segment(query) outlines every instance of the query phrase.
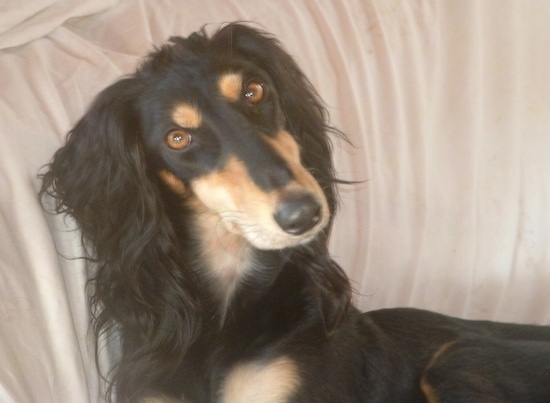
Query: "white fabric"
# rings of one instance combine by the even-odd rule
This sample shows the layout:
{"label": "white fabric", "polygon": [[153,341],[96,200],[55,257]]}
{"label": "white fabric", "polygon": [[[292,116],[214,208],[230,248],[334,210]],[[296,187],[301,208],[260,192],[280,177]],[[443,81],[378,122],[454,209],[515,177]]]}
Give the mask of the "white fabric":
{"label": "white fabric", "polygon": [[72,18],[84,17],[104,10],[116,4],[119,0],[23,0],[3,0],[0,6],[0,49],[21,45],[50,33],[67,21]]}
{"label": "white fabric", "polygon": [[92,97],[122,74],[133,71],[139,57],[171,35],[186,35],[204,25],[237,20],[253,21],[280,38],[326,100],[334,124],[347,133],[354,146],[339,141],[335,145],[335,163],[342,179],[365,181],[359,184],[341,187],[342,204],[330,244],[335,257],[351,276],[358,293],[356,300],[363,309],[397,306],[416,306],[467,317],[550,324],[550,2],[544,0],[515,1],[377,0],[238,0],[218,1],[76,0],[6,1],[0,6],[0,346],[0,402],[99,402],[103,392],[91,349],[83,261],[63,258],[80,256],[79,236],[70,220],[44,213],[37,199],[37,173],[61,144],[67,131],[84,112]]}

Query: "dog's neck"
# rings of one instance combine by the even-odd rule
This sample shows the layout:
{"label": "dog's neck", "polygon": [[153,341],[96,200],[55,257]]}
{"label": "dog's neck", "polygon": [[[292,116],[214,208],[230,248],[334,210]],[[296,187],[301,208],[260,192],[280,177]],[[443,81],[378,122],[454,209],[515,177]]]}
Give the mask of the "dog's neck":
{"label": "dog's neck", "polygon": [[229,308],[237,289],[247,274],[253,269],[254,263],[254,251],[245,239],[237,234],[233,234],[223,228],[223,224],[219,224],[210,232],[205,232],[201,234],[201,253],[207,282],[214,297],[219,301],[220,309],[220,313],[224,316]]}
{"label": "dog's neck", "polygon": [[253,247],[244,237],[229,230],[217,214],[204,212],[195,216],[195,227],[194,236],[199,245],[199,254],[196,261],[201,262],[198,268],[202,284],[208,289],[214,304],[218,306],[217,313],[223,323],[238,291],[245,285],[253,289],[255,293],[261,292],[261,288],[266,287],[275,278],[282,261],[279,256],[279,252],[273,251],[261,251]]}

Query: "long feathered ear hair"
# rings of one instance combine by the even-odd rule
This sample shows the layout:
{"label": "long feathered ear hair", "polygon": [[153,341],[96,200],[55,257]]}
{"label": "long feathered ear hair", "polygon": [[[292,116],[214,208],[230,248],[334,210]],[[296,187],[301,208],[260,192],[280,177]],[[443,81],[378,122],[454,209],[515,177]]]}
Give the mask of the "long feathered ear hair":
{"label": "long feathered ear hair", "polygon": [[96,316],[94,325],[97,338],[112,327],[124,336],[120,361],[113,371],[111,380],[117,385],[117,396],[130,399],[174,369],[200,330],[200,304],[191,270],[181,270],[185,265],[179,251],[175,231],[165,211],[155,177],[148,172],[140,141],[141,123],[135,105],[142,80],[132,77],[119,81],[102,92],[70,133],[64,146],[58,150],[42,177],[41,197],[47,194],[56,198],[56,212],[69,214],[75,218],[83,234],[83,239],[90,242],[92,249],[91,258],[96,264],[95,276],[91,281],[93,312]]}
{"label": "long feathered ear hair", "polygon": [[322,188],[327,199],[331,215],[331,221],[324,234],[317,243],[312,244],[297,253],[298,263],[307,267],[312,278],[328,332],[338,324],[345,314],[350,304],[351,296],[351,288],[349,280],[343,271],[328,255],[326,245],[337,206],[336,183],[343,182],[335,178],[331,156],[331,145],[329,134],[344,136],[328,124],[327,112],[313,86],[278,40],[269,34],[241,24],[229,24],[217,32],[212,38],[212,46],[224,51],[230,49],[233,54],[243,56],[267,72],[273,81],[279,95],[281,104],[286,120],[287,129],[295,136],[301,148],[301,163],[311,172]]}

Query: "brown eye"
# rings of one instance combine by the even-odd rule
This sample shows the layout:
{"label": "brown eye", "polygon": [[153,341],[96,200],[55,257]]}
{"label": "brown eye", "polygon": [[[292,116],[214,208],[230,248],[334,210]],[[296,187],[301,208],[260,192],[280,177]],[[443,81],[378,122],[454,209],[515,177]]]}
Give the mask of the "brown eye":
{"label": "brown eye", "polygon": [[169,131],[165,138],[166,144],[171,148],[176,150],[180,150],[185,148],[190,145],[192,139],[190,134],[183,130],[179,129],[176,129]]}
{"label": "brown eye", "polygon": [[257,104],[262,101],[265,95],[265,91],[264,86],[260,83],[256,81],[250,81],[247,85],[243,93],[244,97],[249,103],[253,104]]}

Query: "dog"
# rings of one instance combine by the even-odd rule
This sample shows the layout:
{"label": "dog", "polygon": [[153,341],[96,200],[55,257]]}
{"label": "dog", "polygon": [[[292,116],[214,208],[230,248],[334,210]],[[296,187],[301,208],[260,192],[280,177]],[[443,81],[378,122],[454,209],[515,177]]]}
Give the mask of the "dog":
{"label": "dog", "polygon": [[53,196],[57,213],[73,215],[82,233],[84,243],[91,246],[94,329],[98,339],[104,332],[114,332],[120,337],[120,357],[111,374],[107,398],[125,402],[165,401],[246,403],[253,402],[550,402],[550,327],[465,320],[410,308],[387,309],[363,313],[353,306],[350,281],[327,252],[327,242],[337,205],[336,179],[331,162],[331,136],[342,135],[328,124],[327,112],[314,89],[290,55],[272,35],[245,24],[232,22],[210,35],[203,29],[186,38],[174,37],[148,55],[134,74],[119,80],[101,92],[58,150],[42,176],[41,197]]}

